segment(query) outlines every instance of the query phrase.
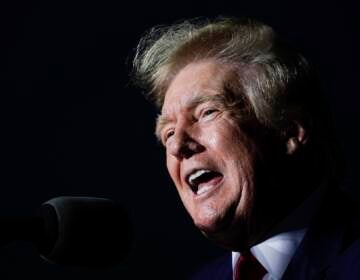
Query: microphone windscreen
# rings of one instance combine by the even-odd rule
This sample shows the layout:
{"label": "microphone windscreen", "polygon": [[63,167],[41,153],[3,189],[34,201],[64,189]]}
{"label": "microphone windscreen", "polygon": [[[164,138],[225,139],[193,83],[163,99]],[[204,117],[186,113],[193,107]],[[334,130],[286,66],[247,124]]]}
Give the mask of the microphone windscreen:
{"label": "microphone windscreen", "polygon": [[46,202],[42,205],[41,210],[44,221],[44,235],[40,240],[38,247],[42,257],[51,262],[66,265],[91,268],[100,268],[112,266],[119,264],[129,253],[132,245],[132,227],[128,217],[119,205],[113,201],[108,199],[89,197],[57,197]]}

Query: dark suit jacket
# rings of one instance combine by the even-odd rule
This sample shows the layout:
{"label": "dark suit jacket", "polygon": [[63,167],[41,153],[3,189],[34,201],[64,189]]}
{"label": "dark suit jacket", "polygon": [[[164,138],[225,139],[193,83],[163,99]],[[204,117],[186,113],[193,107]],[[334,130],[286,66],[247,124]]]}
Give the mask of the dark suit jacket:
{"label": "dark suit jacket", "polygon": [[[319,214],[313,221],[310,226],[308,231],[293,258],[290,262],[282,279],[290,280],[311,279],[326,279],[330,280],[341,279],[347,280],[360,279],[360,234],[359,203],[350,199],[344,194],[337,192],[327,194]],[[196,280],[232,280],[231,253],[206,266],[201,270],[191,279]]]}

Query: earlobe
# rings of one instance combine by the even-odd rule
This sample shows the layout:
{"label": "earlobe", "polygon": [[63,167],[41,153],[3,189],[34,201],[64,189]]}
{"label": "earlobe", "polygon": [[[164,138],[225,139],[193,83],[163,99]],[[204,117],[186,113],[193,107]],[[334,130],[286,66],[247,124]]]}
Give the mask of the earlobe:
{"label": "earlobe", "polygon": [[291,125],[288,129],[286,135],[286,150],[287,154],[291,155],[295,153],[300,149],[307,143],[308,139],[308,135],[307,131],[303,125],[297,121],[293,121]]}

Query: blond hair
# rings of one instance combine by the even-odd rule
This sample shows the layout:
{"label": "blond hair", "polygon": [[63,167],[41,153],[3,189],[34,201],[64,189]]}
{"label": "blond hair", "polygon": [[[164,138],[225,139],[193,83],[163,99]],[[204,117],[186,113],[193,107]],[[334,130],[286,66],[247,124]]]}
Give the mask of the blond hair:
{"label": "blond hair", "polygon": [[264,123],[273,124],[284,118],[284,108],[289,106],[281,106],[286,96],[285,95],[290,83],[297,82],[308,75],[308,63],[302,55],[291,51],[290,47],[279,41],[272,28],[257,21],[249,19],[238,20],[229,18],[223,18],[210,22],[206,20],[192,20],[164,27],[155,27],[146,35],[142,38],[138,46],[134,62],[134,76],[138,84],[149,89],[148,95],[160,109],[161,108],[167,88],[173,78],[183,67],[192,62],[211,59],[221,63],[230,64],[237,67],[237,79],[232,79],[233,87],[241,89],[241,95],[245,95],[257,118]]}
{"label": "blond hair", "polygon": [[162,107],[167,89],[173,79],[180,70],[190,63],[205,60],[212,60],[220,64],[231,65],[235,70],[227,84],[235,92],[231,92],[238,100],[245,101],[251,110],[246,110],[256,117],[258,121],[266,126],[280,131],[289,126],[288,122],[296,117],[301,118],[306,121],[316,148],[327,163],[331,168],[325,172],[331,173],[339,171],[338,155],[335,151],[337,146],[333,140],[332,127],[325,109],[316,77],[307,60],[291,46],[279,38],[272,28],[258,21],[250,19],[219,18],[213,21],[197,19],[185,21],[168,26],[160,26],[152,29],[140,40],[133,63],[133,77],[136,83],[147,90],[147,96],[155,103],[158,108]]}

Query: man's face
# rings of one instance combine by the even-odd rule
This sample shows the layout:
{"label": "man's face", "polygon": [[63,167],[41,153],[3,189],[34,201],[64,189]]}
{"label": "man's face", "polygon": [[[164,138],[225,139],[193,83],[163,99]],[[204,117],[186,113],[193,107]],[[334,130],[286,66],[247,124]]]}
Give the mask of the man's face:
{"label": "man's face", "polygon": [[244,227],[243,232],[251,222],[257,187],[257,163],[263,156],[262,149],[258,142],[245,127],[249,126],[248,119],[244,125],[241,120],[235,120],[218,97],[224,94],[224,84],[231,70],[229,66],[209,61],[189,64],[178,73],[172,81],[166,93],[161,115],[158,121],[158,131],[166,148],[167,168],[185,206],[195,223],[205,234],[210,236],[220,234],[240,225]]}

